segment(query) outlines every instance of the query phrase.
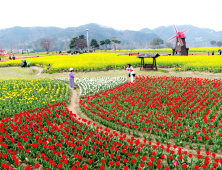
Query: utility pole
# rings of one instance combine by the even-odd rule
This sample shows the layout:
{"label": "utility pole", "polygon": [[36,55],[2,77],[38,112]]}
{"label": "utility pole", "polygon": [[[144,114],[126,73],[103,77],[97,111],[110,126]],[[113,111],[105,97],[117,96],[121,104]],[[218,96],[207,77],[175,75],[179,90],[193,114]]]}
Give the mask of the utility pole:
{"label": "utility pole", "polygon": [[89,29],[86,29],[87,33],[87,47],[89,53],[89,49],[88,40],[88,33]]}

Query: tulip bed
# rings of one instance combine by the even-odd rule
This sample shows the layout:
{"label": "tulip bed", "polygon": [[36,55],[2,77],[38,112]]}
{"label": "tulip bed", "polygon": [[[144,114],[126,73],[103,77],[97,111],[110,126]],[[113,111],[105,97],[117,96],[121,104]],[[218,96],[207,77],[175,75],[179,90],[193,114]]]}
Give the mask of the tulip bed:
{"label": "tulip bed", "polygon": [[[100,78],[75,78],[75,85],[80,89],[80,93],[79,96],[83,96],[91,94],[93,94],[97,93],[101,91],[106,91],[104,90],[115,88],[125,83],[127,83],[127,78],[125,77],[104,77]],[[69,83],[69,79],[67,78],[57,78],[57,80],[60,80],[66,82],[64,83]]]}
{"label": "tulip bed", "polygon": [[0,116],[7,115],[11,116],[12,115],[28,109],[32,109],[36,107],[41,107],[47,105],[45,104],[50,104],[63,101],[68,102],[68,97],[69,93],[68,86],[61,81],[55,80],[41,79],[43,80],[21,80],[17,79],[19,80],[1,80],[0,83]]}
{"label": "tulip bed", "polygon": [[76,79],[76,84],[78,88],[79,86],[80,92],[80,96],[85,96],[91,94],[99,93],[100,91],[104,91],[108,89],[112,89],[117,87],[125,83],[127,83],[127,78],[125,77],[114,77],[110,78],[86,78]]}
{"label": "tulip bed", "polygon": [[25,111],[9,116],[2,118],[0,125],[0,164],[2,169],[27,169],[25,170],[37,169],[56,170],[54,169],[75,170],[79,170],[86,169],[90,170],[99,169],[125,169],[136,169],[140,170],[145,169],[165,169],[163,170],[175,169],[179,170],[184,169],[198,169],[201,167],[213,170],[217,170],[221,169],[222,159],[216,158],[216,153],[212,154],[214,159],[207,157],[203,158],[198,150],[197,158],[192,154],[179,148],[175,144],[174,146],[168,145],[165,147],[159,143],[154,144],[145,140],[141,141],[133,137],[129,138],[124,133],[118,133],[107,128],[98,127],[93,123],[85,119],[76,118],[77,115],[68,110],[65,103],[61,102],[43,107]]}
{"label": "tulip bed", "polygon": [[219,80],[214,80],[186,77],[187,78],[177,77],[159,77],[141,76],[136,78],[133,84],[127,83],[117,88],[104,91],[93,95],[81,97],[80,107],[86,114],[94,120],[98,121],[109,127],[116,128],[121,131],[131,133],[137,136],[139,132],[143,132],[145,138],[151,140],[153,134],[157,142],[168,143],[172,138],[176,145],[186,146],[200,150],[201,146],[204,146],[206,151],[210,151],[217,152],[222,149],[222,112],[220,107],[222,99],[222,82]]}

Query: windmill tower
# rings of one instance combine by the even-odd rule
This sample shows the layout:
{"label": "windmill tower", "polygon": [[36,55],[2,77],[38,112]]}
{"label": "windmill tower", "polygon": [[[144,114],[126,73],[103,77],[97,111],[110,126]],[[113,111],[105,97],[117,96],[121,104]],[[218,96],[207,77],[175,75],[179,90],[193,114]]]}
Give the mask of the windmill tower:
{"label": "windmill tower", "polygon": [[181,32],[178,32],[176,27],[174,24],[174,30],[175,28],[176,35],[168,40],[169,41],[174,40],[172,39],[176,38],[176,43],[175,48],[171,49],[173,50],[173,55],[181,56],[185,55],[183,56],[188,56],[188,52],[189,48],[186,48],[186,43],[185,38],[186,38],[184,34],[187,30],[188,32],[188,28]]}

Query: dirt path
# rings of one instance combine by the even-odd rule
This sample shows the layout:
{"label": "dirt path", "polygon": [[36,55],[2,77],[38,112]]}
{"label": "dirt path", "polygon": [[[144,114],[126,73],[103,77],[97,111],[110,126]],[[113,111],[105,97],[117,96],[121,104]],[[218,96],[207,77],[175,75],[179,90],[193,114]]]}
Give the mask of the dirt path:
{"label": "dirt path", "polygon": [[29,68],[37,71],[36,77],[37,76],[39,76],[43,73],[41,73],[43,69],[44,68],[36,67],[38,66],[33,66]]}
{"label": "dirt path", "polygon": [[[68,109],[74,113],[75,113],[77,117],[76,117],[77,119],[80,118],[79,121],[84,122],[82,119],[86,119],[91,122],[91,126],[94,122],[96,125],[97,126],[104,128],[102,129],[106,128],[111,129],[109,130],[115,131],[119,133],[123,133],[119,131],[118,130],[107,127],[97,122],[96,122],[90,118],[82,112],[79,106],[79,89],[75,90],[70,90],[69,104],[67,106]],[[196,156],[192,158],[196,159],[197,153],[197,148],[191,149],[187,146],[181,147],[183,146],[177,146],[183,149],[182,150],[182,151],[186,151],[189,153],[193,154],[193,156]],[[149,146],[147,141],[146,143],[142,142],[144,141],[143,133],[139,132],[140,137],[136,137],[130,134],[126,134],[127,138],[127,139],[131,139],[131,137],[133,137],[136,139],[134,140],[139,139],[141,144],[146,144],[144,145]],[[203,144],[201,147],[201,156],[202,154],[205,158],[207,156],[205,150]],[[153,146],[154,144],[155,146],[156,142],[153,135],[152,134],[153,137],[152,142],[151,140]],[[171,148],[173,151],[173,146],[174,142],[170,140],[171,146],[170,150]],[[216,155],[217,158],[221,158],[222,156],[221,154],[216,153],[217,157]],[[163,143],[161,143],[164,147],[165,148],[167,148],[167,144]],[[208,155],[208,157],[209,157],[213,159],[214,158],[210,155]],[[164,152],[166,152],[165,149],[164,150]],[[177,149],[174,150],[178,150],[178,147]]]}

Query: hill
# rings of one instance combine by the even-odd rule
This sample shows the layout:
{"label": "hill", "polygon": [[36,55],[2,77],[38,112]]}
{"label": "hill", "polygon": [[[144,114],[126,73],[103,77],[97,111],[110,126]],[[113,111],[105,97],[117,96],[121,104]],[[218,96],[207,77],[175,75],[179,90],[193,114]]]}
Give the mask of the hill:
{"label": "hill", "polygon": [[[219,31],[217,32],[211,29],[205,28],[200,28],[190,25],[180,25],[182,26],[177,26],[178,31],[182,31],[186,29],[187,27],[190,30],[185,33],[186,39],[187,44],[193,45],[197,44],[196,45],[206,46],[206,42],[208,41],[208,46],[209,44],[209,40],[213,40],[220,41],[222,40],[222,31]],[[153,33],[157,35],[165,41],[169,41],[167,40],[175,35],[175,31],[174,30],[173,25],[171,25],[167,27],[162,26],[151,30],[152,29],[146,28],[139,30],[144,33],[149,33],[147,34]],[[175,40],[171,41],[174,42]]]}

